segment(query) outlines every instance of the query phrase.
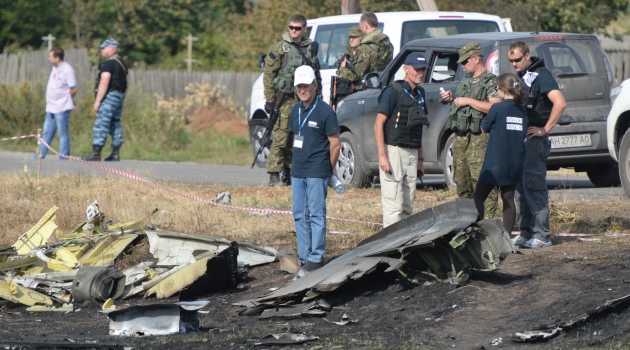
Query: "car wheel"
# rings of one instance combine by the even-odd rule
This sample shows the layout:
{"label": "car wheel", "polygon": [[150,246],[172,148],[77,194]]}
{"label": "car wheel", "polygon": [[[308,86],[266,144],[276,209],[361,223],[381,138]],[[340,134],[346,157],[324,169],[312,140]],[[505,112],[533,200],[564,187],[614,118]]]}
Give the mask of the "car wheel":
{"label": "car wheel", "polygon": [[339,158],[336,167],[337,176],[346,186],[358,188],[367,187],[370,183],[370,178],[364,171],[361,163],[362,157],[360,149],[354,136],[349,132],[344,132],[341,136],[341,146]]}
{"label": "car wheel", "polygon": [[[616,164],[612,163],[600,163],[589,166],[586,171],[590,181],[597,187],[612,187],[617,186],[621,183],[620,176],[619,168]],[[626,161],[629,159],[625,157]]]}
{"label": "car wheel", "polygon": [[[256,155],[260,147],[260,141],[264,134],[266,129],[264,126],[258,125],[252,125],[250,132],[250,139],[252,147],[253,155]],[[266,165],[266,160],[269,154],[269,149],[265,148],[262,152],[256,159],[256,163],[260,168],[264,168]]]}
{"label": "car wheel", "polygon": [[444,149],[442,151],[442,158],[441,160],[443,173],[444,175],[445,181],[448,187],[454,189],[456,186],[453,179],[454,162],[453,161],[453,146],[456,134],[451,134],[448,138],[445,145]]}
{"label": "car wheel", "polygon": [[623,187],[627,196],[630,197],[630,130],[628,130],[623,137],[620,147],[619,152],[619,164],[618,162],[620,180]]}

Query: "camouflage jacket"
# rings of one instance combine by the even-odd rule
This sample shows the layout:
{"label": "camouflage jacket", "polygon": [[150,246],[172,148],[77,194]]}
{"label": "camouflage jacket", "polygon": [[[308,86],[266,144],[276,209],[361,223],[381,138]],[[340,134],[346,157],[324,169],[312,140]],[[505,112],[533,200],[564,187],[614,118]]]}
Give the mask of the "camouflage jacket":
{"label": "camouflage jacket", "polygon": [[[338,70],[336,75],[340,78],[344,78],[353,81],[359,80],[363,77],[356,79],[356,70],[355,65],[357,61],[358,57],[358,51],[354,54],[352,48],[348,43],[345,50],[344,55],[348,55],[349,59],[348,60],[352,65],[352,67],[348,67],[351,65],[344,67],[339,66]],[[343,57],[339,62],[339,65],[343,61]]]}
{"label": "camouflage jacket", "polygon": [[[376,72],[385,67],[380,61],[384,61],[378,56],[383,56],[383,54],[388,57],[387,62],[391,61],[393,53],[393,47],[392,47],[388,37],[382,33],[378,28],[372,32],[366,35],[362,40],[356,55],[356,61],[354,62],[355,72],[340,71],[340,73],[344,75],[344,77],[352,81],[359,81],[368,73]],[[380,50],[381,55],[378,54]]]}
{"label": "camouflage jacket", "polygon": [[[318,84],[317,91],[318,96],[322,96],[322,89],[319,61],[317,57],[318,44],[305,37],[299,44],[293,43],[288,32],[285,32],[279,41],[271,45],[269,52],[265,58],[265,65],[263,78],[264,94],[267,101],[274,101],[276,89],[280,88],[284,89],[287,95],[294,93],[295,89],[291,83],[294,71],[297,67],[307,64],[307,60],[310,60],[310,65],[314,70],[316,78]],[[298,53],[299,49],[303,54]]]}

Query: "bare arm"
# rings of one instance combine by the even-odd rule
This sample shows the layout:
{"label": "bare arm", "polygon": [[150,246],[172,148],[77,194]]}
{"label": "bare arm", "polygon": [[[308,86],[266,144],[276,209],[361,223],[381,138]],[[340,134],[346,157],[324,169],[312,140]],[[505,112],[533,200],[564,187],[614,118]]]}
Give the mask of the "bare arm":
{"label": "bare arm", "polygon": [[333,174],[335,172],[336,164],[338,160],[341,147],[340,137],[340,133],[338,131],[338,133],[328,136],[328,138],[330,145],[330,157],[331,165],[333,170]]}
{"label": "bare arm", "polygon": [[100,105],[106,94],[107,90],[111,77],[111,73],[107,72],[103,72],[102,74],[101,72],[101,79],[98,86],[97,93],[94,104],[94,109],[95,113],[98,112]]}
{"label": "bare arm", "polygon": [[77,92],[77,88],[75,87],[71,88],[69,90],[71,97],[74,97],[75,96]]}
{"label": "bare arm", "polygon": [[417,169],[422,172],[423,176],[424,174],[424,166],[423,162],[424,162],[423,150],[424,149],[420,148],[418,150],[418,160]]}
{"label": "bare arm", "polygon": [[384,138],[384,125],[387,120],[388,116],[382,113],[378,113],[376,119],[374,126],[375,141],[376,143],[379,160],[379,166],[384,172],[388,173],[391,171],[385,145]]}

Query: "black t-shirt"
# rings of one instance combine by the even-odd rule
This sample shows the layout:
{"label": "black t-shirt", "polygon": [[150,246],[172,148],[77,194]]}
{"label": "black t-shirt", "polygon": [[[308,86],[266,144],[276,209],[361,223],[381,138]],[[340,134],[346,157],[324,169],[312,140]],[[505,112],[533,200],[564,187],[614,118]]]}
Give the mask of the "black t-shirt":
{"label": "black t-shirt", "polygon": [[103,72],[107,72],[111,74],[111,76],[107,91],[108,92],[115,90],[122,92],[126,92],[127,86],[127,67],[120,57],[116,56],[112,56],[111,58],[99,64],[98,69],[98,75],[96,81],[95,89],[95,93],[97,92],[99,83],[100,83],[101,75]]}

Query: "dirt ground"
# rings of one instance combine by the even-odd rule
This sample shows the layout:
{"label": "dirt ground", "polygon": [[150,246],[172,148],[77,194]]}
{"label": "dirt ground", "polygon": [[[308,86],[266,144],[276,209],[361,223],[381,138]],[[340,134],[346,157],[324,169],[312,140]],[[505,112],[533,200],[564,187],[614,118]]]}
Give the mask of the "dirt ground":
{"label": "dirt ground", "polygon": [[[285,286],[294,276],[280,271],[278,263],[251,268],[236,289],[200,297],[211,302],[205,308],[209,313],[200,314],[201,332],[162,336],[129,338],[108,336],[108,317],[99,311],[101,306],[90,302],[79,305],[74,313],[30,313],[22,306],[5,304],[0,307],[0,345],[12,345],[14,349],[42,348],[32,344],[45,344],[44,348],[113,348],[131,347],[138,349],[237,349],[252,348],[254,341],[268,334],[290,332],[318,336],[318,340],[299,345],[277,346],[272,348],[332,349],[499,349],[630,349],[630,309],[622,308],[593,319],[550,340],[531,344],[512,342],[512,334],[561,321],[568,321],[604,305],[606,301],[630,294],[630,275],[628,268],[630,257],[630,239],[605,238],[600,241],[554,240],[554,247],[524,251],[507,256],[498,272],[474,272],[467,284],[458,287],[448,284],[413,286],[403,283],[396,272],[384,273],[377,271],[323,296],[334,308],[326,316],[327,321],[340,321],[344,313],[357,323],[341,326],[328,322],[323,318],[301,318],[289,320],[263,320],[253,316],[238,316],[240,308],[231,304],[266,294],[270,288]],[[116,303],[119,308],[132,305],[177,302],[177,297],[165,300],[136,298]]]}

